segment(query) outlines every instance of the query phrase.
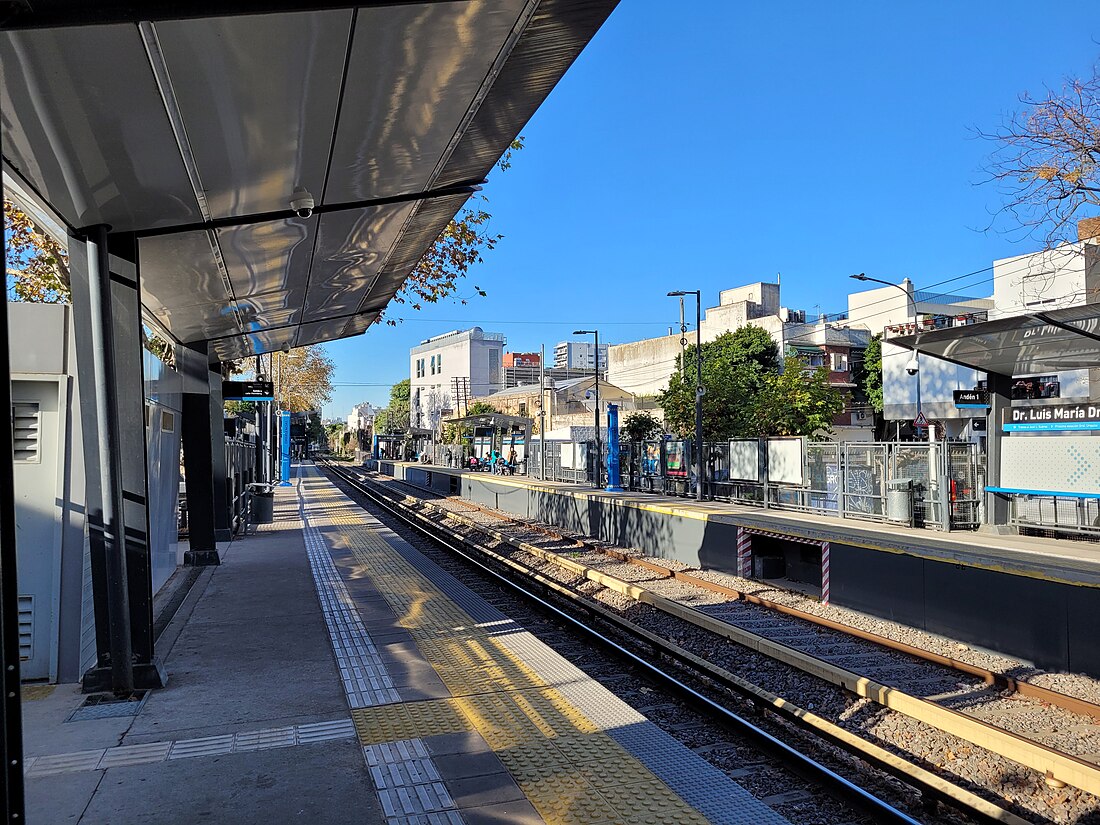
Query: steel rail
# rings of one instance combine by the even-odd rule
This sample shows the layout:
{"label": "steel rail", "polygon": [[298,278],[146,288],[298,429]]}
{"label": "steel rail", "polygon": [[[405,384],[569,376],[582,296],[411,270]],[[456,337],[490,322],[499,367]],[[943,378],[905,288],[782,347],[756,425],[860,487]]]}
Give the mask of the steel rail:
{"label": "steel rail", "polygon": [[[1004,673],[968,663],[852,626],[679,571],[675,571],[588,540],[568,535],[549,527],[506,515],[456,496],[448,496],[448,500],[453,500],[506,522],[510,522],[535,530],[562,541],[573,541],[580,547],[607,555],[615,560],[641,567],[666,578],[670,578],[751,604],[884,647],[889,650],[906,654],[980,679],[989,685],[1054,705],[1070,712],[1100,720],[1100,705]],[[420,490],[418,486],[406,481],[393,479],[398,483]]]}
{"label": "steel rail", "polygon": [[713,679],[803,728],[808,729],[846,751],[905,781],[927,798],[942,801],[983,822],[1022,825],[1027,821],[939,778],[933,774],[861,739],[789,702],[716,667],[699,668],[702,660],[614,614],[582,601],[564,586],[522,565],[502,557],[439,524],[389,496],[371,489],[366,482],[324,460],[320,462],[334,475],[414,529],[437,542],[570,625],[584,635],[604,645],[752,739],[792,763],[796,769],[866,808],[878,822],[918,822],[894,807],[719,704],[540,597],[461,548],[469,548],[482,555],[488,555],[550,591],[570,600],[587,613],[594,614],[631,636],[689,667],[701,670],[705,678]]}
{"label": "steel rail", "polygon": [[813,655],[711,616],[656,594],[646,588],[622,580],[469,519],[462,514],[449,511],[423,499],[405,495],[406,500],[415,502],[493,538],[567,569],[616,592],[761,653],[777,661],[815,676],[939,730],[954,735],[1045,775],[1048,782],[1064,782],[1093,794],[1100,794],[1100,769],[1096,764],[964,713],[877,682]]}

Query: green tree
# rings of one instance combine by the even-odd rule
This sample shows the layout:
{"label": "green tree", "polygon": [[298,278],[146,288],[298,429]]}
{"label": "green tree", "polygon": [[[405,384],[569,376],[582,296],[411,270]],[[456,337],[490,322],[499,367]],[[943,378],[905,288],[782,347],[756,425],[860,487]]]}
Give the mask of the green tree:
{"label": "green tree", "polygon": [[657,418],[647,411],[635,411],[624,417],[621,428],[623,439],[628,442],[638,442],[653,438],[660,434],[663,428]]}
{"label": "green tree", "polygon": [[819,436],[831,433],[835,417],[843,411],[845,404],[843,393],[829,384],[829,369],[823,366],[809,371],[798,357],[790,356],[785,361],[782,373],[767,375],[761,388],[751,401],[748,413],[749,425],[744,434],[748,436]]}
{"label": "green tree", "polygon": [[[491,214],[486,210],[487,197],[479,195],[460,211],[451,221],[420,260],[393,300],[397,304],[408,304],[413,310],[419,310],[426,304],[436,303],[454,294],[472,266],[482,262],[484,253],[492,251],[504,235],[489,232]],[[510,168],[513,154],[524,147],[524,138],[520,136],[514,140],[495,166],[502,171]],[[474,293],[484,298],[486,291],[474,284]],[[395,325],[399,320],[386,319],[386,324]],[[459,303],[466,305],[467,299],[461,298]]]}
{"label": "green tree", "polygon": [[855,400],[869,405],[872,410],[876,440],[881,440],[884,436],[885,421],[883,416],[884,404],[882,366],[882,346],[881,335],[874,335],[860,357],[853,352],[852,363],[852,380],[857,386]]}
{"label": "green tree", "polygon": [[411,383],[410,379],[403,379],[391,387],[389,404],[378,415],[375,420],[376,432],[380,434],[395,434],[407,432],[410,425],[410,409]]}
{"label": "green tree", "polygon": [[[757,327],[745,326],[733,332],[723,333],[713,340],[702,344],[703,424],[704,439],[719,440],[741,435],[749,425],[748,411],[752,400],[763,387],[767,376],[775,374],[779,369],[778,348],[766,331]],[[694,433],[696,375],[695,346],[688,346],[681,367],[673,374],[666,389],[659,397],[667,428],[686,437]]]}

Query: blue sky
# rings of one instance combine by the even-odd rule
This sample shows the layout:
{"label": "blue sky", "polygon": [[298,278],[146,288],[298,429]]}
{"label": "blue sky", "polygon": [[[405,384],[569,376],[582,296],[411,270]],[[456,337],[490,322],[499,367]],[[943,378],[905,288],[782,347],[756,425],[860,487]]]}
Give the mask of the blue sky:
{"label": "blue sky", "polygon": [[[1100,20],[1090,20],[1080,2],[732,3],[725,0],[672,4],[646,0],[624,0],[524,131],[527,145],[507,172],[495,172],[484,191],[501,244],[470,274],[466,307],[452,300],[416,312],[394,304],[390,314],[407,319],[397,326],[375,326],[364,335],[329,345],[338,384],[325,415],[344,416],[357,401],[387,402],[389,385],[408,376],[408,349],[426,337],[475,324],[507,335],[509,351],[549,350],[578,327],[599,326],[601,339],[616,343],[664,333],[679,317],[675,299],[663,297],[671,289],[702,289],[706,306],[718,304],[718,290],[782,275],[782,303],[814,313],[845,310],[851,272],[896,280],[909,276],[920,287],[986,267],[995,259],[1033,250],[1038,243],[986,228],[1001,199],[993,187],[976,185],[992,144],[975,136],[974,128],[993,129],[1015,107],[1019,93],[1060,85],[1065,75],[1087,75],[1100,55]],[[989,294],[988,275],[952,282],[953,292]],[[472,298],[475,283],[489,294]]]}

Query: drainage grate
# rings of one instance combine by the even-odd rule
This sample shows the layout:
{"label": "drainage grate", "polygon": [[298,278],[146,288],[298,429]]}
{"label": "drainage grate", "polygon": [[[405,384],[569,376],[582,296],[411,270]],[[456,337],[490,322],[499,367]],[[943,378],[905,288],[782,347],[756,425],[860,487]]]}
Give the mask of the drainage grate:
{"label": "drainage grate", "polygon": [[84,721],[96,719],[138,716],[148,697],[148,691],[135,691],[129,698],[120,698],[108,693],[92,694],[85,698],[83,704],[79,707],[67,718],[66,722]]}

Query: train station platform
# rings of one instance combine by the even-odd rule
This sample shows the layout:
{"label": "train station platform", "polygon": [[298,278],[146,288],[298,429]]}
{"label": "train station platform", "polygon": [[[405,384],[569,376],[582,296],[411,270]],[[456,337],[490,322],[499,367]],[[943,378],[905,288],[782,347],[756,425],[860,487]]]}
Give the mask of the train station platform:
{"label": "train station platform", "polygon": [[768,579],[752,566],[754,559],[778,559],[795,582],[807,584],[827,601],[1013,656],[1045,668],[1100,675],[1100,642],[1093,630],[1100,607],[1100,545],[1090,542],[977,532],[946,532],[823,515],[634,492],[612,493],[578,485],[406,462],[367,462],[367,466],[424,489],[460,496],[471,501],[698,568]]}
{"label": "train station platform", "polygon": [[786,821],[692,751],[684,747],[366,513],[308,464],[299,467],[293,486],[276,490],[276,522],[228,545],[220,566],[204,568],[156,643],[170,681],[140,702],[84,707],[77,685],[27,686],[24,690],[28,822],[105,823],[348,821],[402,825],[408,823],[781,823]]}

